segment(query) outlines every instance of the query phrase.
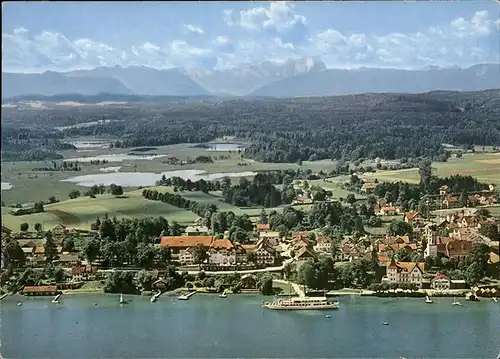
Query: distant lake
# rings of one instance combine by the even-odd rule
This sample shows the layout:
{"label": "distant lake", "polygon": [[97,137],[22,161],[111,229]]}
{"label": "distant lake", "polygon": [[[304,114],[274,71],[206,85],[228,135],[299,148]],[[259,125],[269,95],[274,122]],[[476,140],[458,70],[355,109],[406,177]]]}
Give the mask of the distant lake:
{"label": "distant lake", "polygon": [[206,143],[202,145],[208,151],[219,151],[223,152],[236,151],[241,150],[242,152],[245,148],[246,147],[242,144],[234,143]]}
{"label": "distant lake", "polygon": [[12,188],[13,187],[10,183],[6,182],[1,182],[1,190],[8,190]]}
{"label": "distant lake", "polygon": [[83,123],[79,123],[74,125],[64,126],[54,127],[54,129],[61,131],[68,129],[77,128],[81,128],[90,127],[101,124],[105,124],[113,122],[120,122],[116,120],[99,120],[97,121],[87,122]]}
{"label": "distant lake", "polygon": [[[214,180],[222,178],[226,176],[231,177],[242,177],[255,176],[255,172],[218,173],[206,174],[206,171],[200,170],[179,170],[177,171],[170,171],[159,173],[137,172],[118,172],[98,174],[94,174],[78,176],[63,180],[63,182],[68,182],[75,183],[81,186],[88,187],[101,184],[108,186],[113,183],[125,187],[153,186],[161,179],[163,174],[167,177],[180,177],[186,180],[188,179],[195,181],[202,179],[209,180]],[[114,167],[109,167],[115,169]]]}
{"label": "distant lake", "polygon": [[[452,298],[436,298],[433,305],[424,304],[423,299],[346,297],[340,298],[340,309],[336,311],[281,312],[261,309],[261,301],[271,299],[258,295],[229,295],[225,300],[211,295],[197,294],[188,301],[179,301],[174,297],[160,297],[156,303],[151,303],[148,297],[124,296],[130,303],[122,306],[118,305],[118,295],[74,296],[62,296],[60,305],[50,304],[52,297],[22,298],[23,306],[16,305],[19,298],[8,297],[1,302],[1,353],[7,358],[271,358],[496,358],[500,345],[498,338],[500,331],[500,305],[491,301],[467,302],[461,307],[452,307]],[[331,318],[325,319],[325,313],[332,314]],[[381,324],[385,321],[389,322],[388,327]]]}
{"label": "distant lake", "polygon": [[79,140],[70,142],[69,143],[73,145],[78,149],[89,149],[108,148],[111,141],[107,140]]}
{"label": "distant lake", "polygon": [[151,160],[169,156],[167,155],[149,154],[149,155],[137,153],[138,154],[115,154],[92,156],[86,157],[68,158],[63,161],[70,161],[87,162],[99,160],[101,161],[105,160],[108,162],[121,162],[127,160]]}

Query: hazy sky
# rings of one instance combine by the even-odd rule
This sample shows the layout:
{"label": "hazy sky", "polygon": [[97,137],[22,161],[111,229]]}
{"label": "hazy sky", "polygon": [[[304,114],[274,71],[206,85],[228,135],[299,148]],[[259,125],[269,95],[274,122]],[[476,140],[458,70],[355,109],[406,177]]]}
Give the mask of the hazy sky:
{"label": "hazy sky", "polygon": [[119,65],[123,66],[142,65],[158,68],[182,67],[223,69],[246,63],[254,63],[267,60],[282,61],[291,58],[310,56],[321,58],[328,67],[342,68],[363,66],[409,68],[423,67],[431,65],[451,65],[468,66],[476,63],[499,62],[500,7],[498,1],[469,1],[414,2],[211,2],[207,3],[189,2],[118,2],[110,3],[75,2],[3,3],[2,26],[2,71],[23,71],[66,70]]}

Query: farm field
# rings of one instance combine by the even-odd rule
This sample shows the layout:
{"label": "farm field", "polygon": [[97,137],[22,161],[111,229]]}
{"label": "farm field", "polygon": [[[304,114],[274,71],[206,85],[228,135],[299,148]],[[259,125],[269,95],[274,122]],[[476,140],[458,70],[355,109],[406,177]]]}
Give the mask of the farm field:
{"label": "farm field", "polygon": [[[452,158],[444,163],[432,163],[433,171],[437,176],[444,177],[450,176],[455,174],[470,175],[482,182],[500,185],[500,153],[482,153],[480,154],[464,154],[462,159]],[[380,181],[402,181],[412,183],[419,183],[418,168],[402,170],[377,172],[362,176],[367,179],[372,179],[376,178]]]}
{"label": "farm field", "polygon": [[71,228],[89,229],[91,223],[95,221],[98,216],[102,218],[106,212],[110,217],[115,216],[118,218],[140,218],[162,216],[166,218],[170,221],[176,221],[183,224],[189,224],[197,218],[196,214],[161,202],[147,200],[142,197],[142,190],[125,192],[124,196],[116,197],[107,194],[98,196],[94,199],[87,197],[82,197],[44,206],[46,212],[22,216],[14,216],[8,213],[11,209],[6,207],[2,207],[2,224],[11,229],[17,230],[22,222],[27,222],[32,229],[35,223],[41,223],[44,228],[51,228],[61,223]]}
{"label": "farm field", "polygon": [[[244,159],[237,152],[209,151],[203,148],[193,147],[193,144],[179,144],[181,145],[162,146],[146,153],[173,156],[184,160],[202,155],[214,158],[214,163],[203,163],[184,165],[173,165],[164,163],[167,157],[160,157],[152,159],[130,159],[127,155],[133,149],[118,149],[96,148],[80,150],[71,150],[61,152],[65,159],[87,158],[103,156],[115,159],[105,164],[91,165],[80,162],[82,170],[77,172],[69,171],[63,172],[59,171],[45,172],[33,171],[34,168],[52,166],[51,161],[26,162],[3,162],[1,178],[2,182],[10,184],[11,188],[7,190],[2,190],[2,200],[7,206],[19,203],[31,203],[39,201],[47,201],[50,196],[54,196],[62,201],[68,198],[68,193],[75,188],[83,192],[87,189],[77,184],[63,181],[76,176],[103,174],[105,169],[111,167],[120,167],[119,172],[141,172],[155,174],[167,171],[188,170],[201,170],[207,173],[226,173],[253,172],[265,170],[290,169],[297,169],[317,171],[330,171],[335,168],[335,161],[304,162],[302,166],[296,164],[274,163],[262,163]],[[138,187],[128,187],[127,190],[132,190]]]}
{"label": "farm field", "polygon": [[[11,229],[17,230],[21,223],[28,223],[31,229],[37,223],[41,223],[44,228],[51,228],[59,224],[63,224],[70,228],[89,229],[91,224],[95,221],[97,217],[102,217],[107,213],[110,217],[115,216],[119,218],[139,218],[163,216],[170,221],[176,221],[181,224],[191,224],[198,217],[195,213],[158,201],[147,200],[142,197],[142,189],[125,192],[123,196],[115,197],[109,194],[99,195],[92,199],[87,196],[82,197],[44,206],[46,212],[20,216],[14,216],[9,213],[14,208],[2,207],[2,224]],[[200,192],[177,192],[184,197],[202,203],[214,203],[221,211],[231,211],[237,214],[248,214],[254,222],[260,215],[262,209],[257,207],[249,208],[241,208],[222,202],[219,196]],[[173,188],[159,186],[157,187],[149,187],[147,189],[173,192]],[[294,208],[308,211],[312,205],[301,205]],[[275,208],[266,208],[267,213],[273,210],[281,210],[280,206]]]}

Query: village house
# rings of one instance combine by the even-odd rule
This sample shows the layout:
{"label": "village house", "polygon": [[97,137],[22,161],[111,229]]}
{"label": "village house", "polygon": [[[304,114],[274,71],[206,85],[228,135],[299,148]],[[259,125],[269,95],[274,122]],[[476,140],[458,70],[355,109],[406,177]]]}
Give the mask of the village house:
{"label": "village house", "polygon": [[64,267],[70,267],[77,266],[81,264],[81,262],[77,254],[66,253],[62,253],[53,262],[56,265],[60,265]]}
{"label": "village house", "polygon": [[393,260],[387,265],[387,274],[384,280],[389,283],[414,283],[418,288],[422,288],[422,283],[424,271],[424,263],[420,262],[397,262]]}
{"label": "village house", "polygon": [[414,225],[415,225],[422,221],[422,217],[419,212],[415,211],[409,211],[411,212],[406,212],[404,215],[404,221],[409,224]]}
{"label": "village house", "polygon": [[437,273],[435,277],[431,280],[430,287],[431,289],[443,291],[450,290],[459,289],[463,289],[467,288],[467,286],[465,280],[450,280],[447,276],[443,274]]}
{"label": "village house", "polygon": [[313,260],[317,258],[316,254],[311,248],[307,247],[301,247],[295,254],[295,255],[294,259],[299,262],[302,262],[307,261],[312,259]]}
{"label": "village house", "polygon": [[[242,247],[245,251],[245,253],[255,253],[255,264],[260,267],[270,266],[274,264],[276,260],[276,252],[274,248],[265,240],[260,240],[254,245],[242,245]],[[246,255],[244,259],[246,262]]]}
{"label": "village house", "polygon": [[72,267],[72,280],[75,281],[91,281],[96,280],[98,271],[98,267],[96,266],[92,266],[86,265],[88,266],[78,266]]}
{"label": "village house", "polygon": [[317,240],[316,244],[313,246],[313,250],[316,252],[330,253],[332,249],[332,242],[329,237],[324,236],[320,236]]}
{"label": "village house", "polygon": [[178,258],[181,265],[194,265],[195,263],[194,251],[195,247],[188,247],[188,248],[184,250],[179,254]]}
{"label": "village house", "polygon": [[210,231],[208,227],[201,225],[194,225],[192,226],[187,226],[185,230],[185,234],[188,236],[207,235]]}
{"label": "village house", "polygon": [[237,262],[237,256],[235,248],[231,242],[227,239],[215,239],[211,244],[208,250],[209,257],[208,259],[208,263],[213,265],[224,266],[234,266]]}
{"label": "village house", "polygon": [[433,256],[433,257],[437,256],[438,252],[441,253],[445,253],[446,251],[446,246],[449,242],[453,241],[453,238],[449,237],[444,237],[434,234],[429,238],[427,240],[427,245],[425,250],[424,251],[424,257]]}
{"label": "village house", "polygon": [[456,228],[450,233],[450,237],[451,237],[457,240],[474,241],[478,240],[479,233],[477,228],[469,227],[466,228],[464,227],[460,228]]}
{"label": "village house", "polygon": [[291,204],[293,205],[297,205],[312,204],[313,202],[313,201],[310,197],[306,196],[303,196],[299,195],[294,198]]}
{"label": "village house", "polygon": [[379,215],[386,216],[392,216],[400,214],[401,210],[401,208],[392,206],[391,205],[389,206],[385,206],[381,207],[379,212],[378,213]]}
{"label": "village house", "polygon": [[463,215],[461,218],[457,223],[460,228],[469,228],[476,227],[478,222],[478,221],[477,217],[468,215],[468,216]]}
{"label": "village house", "polygon": [[410,243],[410,239],[409,236],[405,236],[407,235],[403,236],[386,236],[384,240],[383,239],[383,243],[388,244],[408,244]]}
{"label": "village house", "polygon": [[181,254],[190,247],[196,247],[198,244],[204,247],[208,250],[214,238],[213,236],[162,236],[160,239],[160,247],[166,247],[171,248],[172,258],[178,259]]}
{"label": "village house", "polygon": [[450,188],[446,185],[444,185],[439,188],[439,193],[441,196],[445,196],[450,192]]}
{"label": "village house", "polygon": [[277,246],[279,244],[280,238],[280,233],[278,232],[270,232],[264,231],[266,232],[260,232],[259,235],[259,240],[265,240],[273,247]]}
{"label": "village house", "polygon": [[458,260],[462,260],[466,259],[468,255],[470,250],[472,249],[473,243],[469,241],[461,240],[453,240],[455,241],[450,241],[445,244],[437,245],[437,253],[442,255],[450,259],[454,258]]}
{"label": "village house", "polygon": [[350,243],[345,243],[341,245],[341,259],[351,261],[360,259],[364,256],[365,252],[365,248],[358,244]]}
{"label": "village house", "polygon": [[268,231],[270,228],[270,224],[266,223],[266,224],[259,223],[255,225],[255,230],[260,231]]}
{"label": "village house", "polygon": [[454,208],[458,207],[459,201],[458,197],[454,196],[448,196],[444,198],[442,202],[442,208],[451,209],[449,208]]}
{"label": "village house", "polygon": [[373,183],[367,182],[368,183],[364,183],[361,188],[361,192],[367,194],[371,194],[375,189],[377,185],[377,183]]}
{"label": "village house", "polygon": [[378,251],[382,253],[384,252],[387,253],[395,253],[399,250],[404,248],[408,248],[411,252],[417,250],[417,244],[415,243],[396,243],[390,244],[380,243],[378,246]]}

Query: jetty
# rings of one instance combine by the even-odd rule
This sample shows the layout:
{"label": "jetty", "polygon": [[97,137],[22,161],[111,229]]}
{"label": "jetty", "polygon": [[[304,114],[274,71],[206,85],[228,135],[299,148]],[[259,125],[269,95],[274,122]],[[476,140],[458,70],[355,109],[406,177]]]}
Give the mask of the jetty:
{"label": "jetty", "polygon": [[181,300],[189,300],[190,297],[197,293],[197,291],[194,291],[190,292],[184,295],[179,296],[178,299]]}

